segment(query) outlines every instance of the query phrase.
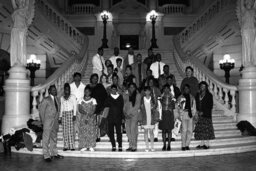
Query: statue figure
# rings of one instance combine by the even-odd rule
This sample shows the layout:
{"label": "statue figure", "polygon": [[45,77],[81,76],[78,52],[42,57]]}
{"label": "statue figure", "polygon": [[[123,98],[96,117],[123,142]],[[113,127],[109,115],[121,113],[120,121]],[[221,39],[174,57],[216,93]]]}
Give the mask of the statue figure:
{"label": "statue figure", "polygon": [[21,65],[26,66],[26,38],[28,26],[32,23],[32,20],[34,16],[34,0],[12,0],[12,4],[14,9],[12,16],[14,23],[13,27],[11,31],[11,41],[10,50],[11,62],[11,66],[16,65]]}
{"label": "statue figure", "polygon": [[255,36],[256,38],[256,33],[255,28],[256,30],[255,23],[255,13],[256,5],[255,0],[238,0],[237,7],[237,15],[239,23],[241,27],[242,45],[242,65],[246,67],[254,64],[254,58],[256,58],[256,48],[255,50],[256,45],[256,41]]}

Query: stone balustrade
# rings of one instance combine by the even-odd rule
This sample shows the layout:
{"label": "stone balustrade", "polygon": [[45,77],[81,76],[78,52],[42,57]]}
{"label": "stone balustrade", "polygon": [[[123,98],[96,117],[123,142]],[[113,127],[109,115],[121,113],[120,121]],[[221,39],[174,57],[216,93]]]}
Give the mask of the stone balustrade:
{"label": "stone balustrade", "polygon": [[49,19],[50,23],[51,22],[64,33],[69,37],[81,45],[84,43],[85,36],[77,29],[66,19],[56,10],[46,1],[44,0],[36,0],[36,4],[37,10],[40,10],[45,17]]}
{"label": "stone balustrade", "polygon": [[186,6],[183,4],[167,4],[163,5],[162,7],[160,7],[159,11],[165,14],[179,14],[184,13]]}
{"label": "stone balustrade", "polygon": [[188,40],[196,33],[202,28],[208,24],[214,17],[222,11],[226,9],[227,6],[234,5],[235,2],[236,4],[236,1],[228,0],[215,0],[206,10],[202,12],[200,16],[195,19],[193,23],[187,26],[179,35],[179,40],[181,45]]}
{"label": "stone balustrade", "polygon": [[175,48],[174,53],[174,57],[176,64],[177,68],[184,73],[187,66],[191,66],[194,70],[194,75],[199,81],[205,81],[207,82],[209,86],[209,90],[212,94],[214,98],[215,104],[219,106],[222,110],[224,110],[226,115],[234,116],[233,117],[235,121],[236,119],[238,110],[236,109],[238,105],[236,99],[237,99],[237,95],[238,89],[236,86],[227,84],[225,83],[221,80],[201,62],[198,58],[185,54],[181,49],[179,41],[177,37],[176,36],[173,40],[173,41]]}
{"label": "stone balustrade", "polygon": [[96,11],[96,6],[93,4],[74,4],[69,10],[69,14],[76,14],[74,15],[79,14],[77,15],[86,14],[94,14]]}

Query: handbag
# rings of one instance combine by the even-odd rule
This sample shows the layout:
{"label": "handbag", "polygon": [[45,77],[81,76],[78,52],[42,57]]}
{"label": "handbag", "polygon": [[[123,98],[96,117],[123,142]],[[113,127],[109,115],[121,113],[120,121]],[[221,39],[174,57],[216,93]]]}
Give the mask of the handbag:
{"label": "handbag", "polygon": [[172,136],[173,138],[177,138],[177,136],[178,136],[180,131],[181,125],[182,122],[178,119],[176,119],[174,125],[174,127],[172,131]]}
{"label": "handbag", "polygon": [[106,135],[107,133],[108,135],[108,122],[106,118],[102,118],[102,119],[99,126],[100,132],[100,137],[102,137]]}

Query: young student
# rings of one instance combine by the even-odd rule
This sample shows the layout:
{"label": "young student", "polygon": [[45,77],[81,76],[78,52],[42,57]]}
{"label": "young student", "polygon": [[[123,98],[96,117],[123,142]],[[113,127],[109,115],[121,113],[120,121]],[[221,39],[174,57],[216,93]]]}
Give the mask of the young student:
{"label": "young student", "polygon": [[154,134],[153,132],[155,125],[159,120],[159,115],[156,109],[157,109],[157,103],[153,97],[152,96],[152,92],[150,87],[148,86],[147,86],[145,87],[144,88],[141,103],[141,110],[139,119],[143,129],[144,129],[144,135],[146,146],[146,147],[145,151],[148,152],[149,151],[148,134],[150,134],[151,150],[152,151],[154,151]]}
{"label": "young student", "polygon": [[182,132],[181,136],[182,142],[182,151],[189,150],[191,149],[189,147],[193,132],[193,117],[195,116],[196,112],[196,102],[194,97],[191,93],[190,87],[189,84],[184,84],[182,92],[184,93],[177,99],[178,105],[178,112],[180,115],[182,122]]}
{"label": "young student", "polygon": [[60,119],[61,120],[63,127],[63,133],[64,143],[64,147],[63,151],[65,151],[69,150],[74,151],[75,149],[75,137],[74,122],[76,118],[77,103],[76,98],[74,95],[71,95],[70,87],[69,83],[65,83],[64,86],[64,96],[61,97],[60,102],[61,100]]}
{"label": "young student", "polygon": [[[116,151],[116,143],[114,133],[115,132],[116,132],[118,144],[118,151],[122,152],[122,136],[121,129],[122,121],[124,118],[123,114],[123,110],[124,102],[123,97],[121,94],[117,93],[117,87],[116,85],[112,85],[111,88],[111,93],[108,97],[105,102],[105,107],[107,112],[106,112],[108,124],[108,135],[110,139],[112,147],[112,151]],[[114,130],[115,127],[115,131]]]}
{"label": "young student", "polygon": [[81,116],[79,124],[79,147],[80,151],[84,151],[88,149],[93,152],[96,145],[97,131],[96,118],[95,111],[97,103],[95,99],[91,97],[91,88],[88,86],[87,85],[84,91],[84,98],[78,102],[78,110]]}
{"label": "young student", "polygon": [[124,79],[123,75],[122,60],[121,58],[117,58],[116,61],[117,67],[115,69],[116,74],[118,75],[119,81],[119,86],[122,86],[123,84]]}
{"label": "young student", "polygon": [[[172,130],[174,127],[174,115],[173,110],[175,107],[174,95],[171,92],[170,86],[167,83],[163,88],[163,92],[161,101],[162,105],[162,118],[159,123],[159,129],[161,129],[162,130],[163,146],[162,150],[165,151],[169,151],[171,150],[171,146]],[[166,149],[166,134],[168,134],[168,146]]]}
{"label": "young student", "polygon": [[102,74],[100,78],[100,82],[104,87],[106,89],[111,85],[111,83],[110,85],[107,81],[107,76],[108,75]]}

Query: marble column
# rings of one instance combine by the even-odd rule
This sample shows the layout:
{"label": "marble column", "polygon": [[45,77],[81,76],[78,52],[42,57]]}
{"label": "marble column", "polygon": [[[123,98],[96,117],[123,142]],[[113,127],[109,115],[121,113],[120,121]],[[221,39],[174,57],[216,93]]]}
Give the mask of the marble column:
{"label": "marble column", "polygon": [[9,132],[10,128],[22,128],[27,127],[26,123],[30,117],[30,81],[27,77],[27,72],[25,67],[21,65],[15,65],[8,71],[9,73],[9,77],[5,82],[4,88],[5,92],[5,113],[3,117],[2,124],[2,133],[5,134]]}
{"label": "marble column", "polygon": [[237,121],[247,120],[248,121],[255,127],[256,127],[256,67],[254,66],[248,66],[250,67],[246,67],[242,72],[242,79],[239,80],[239,84],[238,88],[239,92],[239,113],[237,117]]}

